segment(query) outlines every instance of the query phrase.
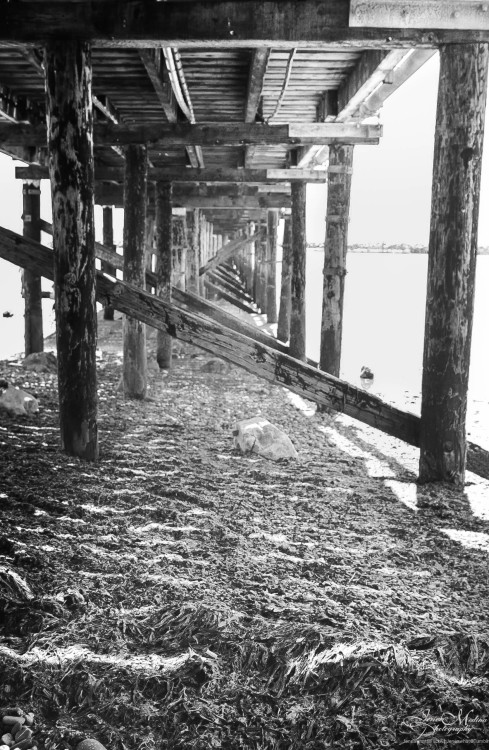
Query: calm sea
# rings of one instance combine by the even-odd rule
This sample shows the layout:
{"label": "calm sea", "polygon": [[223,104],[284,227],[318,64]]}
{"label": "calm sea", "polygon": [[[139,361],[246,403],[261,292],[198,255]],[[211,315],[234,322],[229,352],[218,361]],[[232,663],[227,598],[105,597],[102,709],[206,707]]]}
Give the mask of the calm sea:
{"label": "calm sea", "polygon": [[[376,376],[370,391],[401,407],[419,413],[426,286],[427,255],[368,253],[350,253],[348,257],[345,296],[342,366],[341,377],[360,386],[359,373],[363,365],[369,366]],[[478,256],[474,326],[473,330],[468,428],[470,438],[489,447],[489,364],[487,334],[489,319],[489,256]],[[5,311],[13,312],[13,318],[0,318],[0,359],[21,351],[23,344],[23,301],[20,295],[20,271],[10,264],[1,263],[2,291],[0,315]],[[307,347],[310,358],[318,360],[321,314],[323,253],[309,249],[307,263]],[[52,300],[44,300],[46,335],[54,329]]]}

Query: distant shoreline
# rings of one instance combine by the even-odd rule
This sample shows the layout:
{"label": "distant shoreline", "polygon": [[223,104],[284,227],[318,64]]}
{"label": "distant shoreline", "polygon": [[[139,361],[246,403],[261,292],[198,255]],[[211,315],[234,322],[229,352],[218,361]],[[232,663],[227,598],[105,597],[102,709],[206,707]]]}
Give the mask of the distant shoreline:
{"label": "distant shoreline", "polygon": [[[378,244],[380,245],[360,244],[348,245],[348,252],[366,254],[370,253],[391,254],[427,254],[429,249],[425,246],[411,245],[404,244],[396,245]],[[324,251],[324,243],[309,243],[307,248],[319,251]],[[484,246],[478,248],[478,255],[489,255],[489,247]]]}

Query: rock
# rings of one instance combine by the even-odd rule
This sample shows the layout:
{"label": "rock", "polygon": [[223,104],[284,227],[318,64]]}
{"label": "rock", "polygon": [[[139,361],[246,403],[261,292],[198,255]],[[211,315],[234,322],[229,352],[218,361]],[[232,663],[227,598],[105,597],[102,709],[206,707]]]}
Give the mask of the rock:
{"label": "rock", "polygon": [[289,437],[282,431],[263,417],[256,417],[248,419],[237,421],[233,434],[235,445],[244,453],[253,452],[267,459],[274,460],[297,458],[298,454]]}
{"label": "rock", "polygon": [[2,744],[7,746],[11,746],[13,743],[13,737],[11,733],[7,733],[3,735],[2,734],[1,740]]}
{"label": "rock", "polygon": [[368,367],[364,366],[362,366],[360,374],[360,378],[368,380],[373,380],[374,376],[373,372]]}
{"label": "rock", "polygon": [[57,357],[51,352],[37,352],[29,355],[23,360],[23,366],[28,370],[40,372],[48,372],[57,373]]}
{"label": "rock", "polygon": [[32,743],[31,742],[33,734],[32,730],[25,726],[21,726],[19,730],[15,734],[15,744],[17,747],[21,747],[20,743],[24,742],[28,740],[29,742],[29,747]]}
{"label": "rock", "polygon": [[200,367],[200,371],[203,372],[218,374],[226,374],[230,371],[230,367],[228,363],[218,358],[212,358],[206,362]]}
{"label": "rock", "polygon": [[8,745],[0,745],[0,750],[10,750],[10,749]]}
{"label": "rock", "polygon": [[39,404],[36,398],[24,390],[14,387],[8,387],[0,396],[0,410],[4,410],[11,415],[23,415],[32,414],[39,411]]}
{"label": "rock", "polygon": [[[25,719],[22,716],[6,715],[3,718],[3,722],[5,725],[9,725],[13,727],[17,724],[21,725],[25,723]],[[8,572],[17,579],[23,580],[20,577],[13,573],[13,570]]]}
{"label": "rock", "polygon": [[30,713],[25,714],[25,721],[27,725],[32,726],[34,722],[34,713],[30,712]]}
{"label": "rock", "polygon": [[85,739],[80,742],[76,745],[75,750],[106,750],[106,748],[98,741],[94,739]]}

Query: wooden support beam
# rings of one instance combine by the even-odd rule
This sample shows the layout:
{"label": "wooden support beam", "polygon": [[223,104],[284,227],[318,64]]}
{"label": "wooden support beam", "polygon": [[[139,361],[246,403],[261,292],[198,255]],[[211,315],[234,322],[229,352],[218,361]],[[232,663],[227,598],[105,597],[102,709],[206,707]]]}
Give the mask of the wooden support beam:
{"label": "wooden support beam", "polygon": [[148,75],[160,104],[169,123],[176,123],[178,118],[178,110],[162,51],[161,49],[140,49],[139,55]]}
{"label": "wooden support beam", "polygon": [[256,245],[258,251],[257,256],[258,270],[256,296],[256,302],[262,314],[266,314],[267,310],[267,269],[266,264],[267,242],[267,224],[263,223],[263,233]]}
{"label": "wooden support beam", "polygon": [[466,30],[483,31],[489,29],[488,8],[486,3],[474,0],[445,0],[441,3],[436,0],[402,0],[402,4],[396,0],[350,0],[350,12],[349,23],[351,27],[367,27],[429,30],[428,29]]}
{"label": "wooden support beam", "polygon": [[[122,146],[144,144],[149,147],[161,149],[190,146],[220,146],[273,145],[287,144],[297,146],[301,145],[338,143],[378,145],[383,128],[379,125],[367,125],[343,123],[316,123],[300,125],[295,124],[275,125],[248,123],[197,124],[179,123],[164,125],[132,126],[122,125],[116,126],[109,122],[96,124],[94,130],[94,143],[95,147],[106,146]],[[43,146],[46,142],[46,130],[44,125],[34,125],[0,122],[0,144],[7,144],[11,146]]]}
{"label": "wooden support beam", "polygon": [[199,275],[201,276],[214,269],[252,242],[256,240],[261,233],[258,232],[251,236],[244,238],[240,237],[224,245],[218,253],[205,263],[199,270]]}
{"label": "wooden support beam", "polygon": [[430,58],[435,54],[435,50],[397,49],[389,52],[378,50],[371,50],[364,52],[359,62],[347,80],[339,88],[338,93],[337,114],[334,121],[339,122],[355,119],[361,120],[367,117],[376,115],[388,97],[393,93]]}
{"label": "wooden support beam", "polygon": [[95,299],[95,261],[94,236],[91,74],[91,49],[89,44],[71,40],[52,42],[46,46],[45,55],[48,144],[53,218],[54,273],[61,441],[62,449],[72,455],[91,461],[98,459],[96,349],[97,322]]}
{"label": "wooden support beam", "polygon": [[237,296],[222,285],[219,279],[217,279],[211,275],[210,277],[204,277],[204,286],[207,291],[213,294],[215,294],[244,312],[251,314],[256,314],[257,309],[249,304],[248,302]]}
{"label": "wooden support beam", "polygon": [[187,232],[186,215],[172,218],[172,282],[175,287],[184,290],[186,289],[187,247]]}
{"label": "wooden support beam", "polygon": [[424,354],[423,363],[419,478],[421,482],[447,481],[463,487],[465,472],[466,440],[465,426],[473,313],[481,168],[488,75],[488,45],[473,45],[443,46],[440,51],[440,70],[433,173],[431,226],[430,232]]}
{"label": "wooden support beam", "polygon": [[[172,300],[172,272],[173,268],[172,251],[172,185],[168,183],[157,183],[156,188],[156,241],[157,245],[156,260],[156,296],[168,302]],[[172,362],[172,339],[167,332],[157,329],[157,345],[156,358],[160,369],[170,370]]]}
{"label": "wooden support beam", "polygon": [[292,228],[292,251],[291,304],[290,339],[290,348],[291,356],[304,361],[306,357],[306,312],[305,308],[306,296],[305,286],[306,282],[306,251],[307,247],[306,238],[306,183],[292,183],[292,212],[291,216]]}
{"label": "wooden support beam", "polygon": [[345,281],[349,214],[353,158],[353,146],[334,146],[330,147],[329,160],[330,167],[327,200],[326,223],[326,233],[324,253],[322,313],[320,348],[320,368],[338,378],[340,373],[344,289]]}
{"label": "wooden support beam", "polygon": [[401,4],[395,0],[352,0],[351,4],[343,0],[309,0],[204,0],[182,3],[178,0],[156,3],[139,0],[122,4],[116,0],[88,4],[62,0],[52,0],[41,3],[35,0],[20,3],[6,3],[0,28],[0,41],[42,46],[49,38],[90,39],[96,46],[138,48],[169,46],[211,47],[216,48],[256,47],[329,49],[336,47],[373,48],[411,46],[433,47],[438,44],[489,41],[489,23],[484,2],[447,0],[442,3],[435,0],[408,0]]}
{"label": "wooden support beam", "polygon": [[[185,168],[148,168],[148,181],[167,181],[175,184],[184,183],[234,183],[240,185],[244,184],[260,186],[266,183],[274,184],[288,182],[295,180],[310,182],[327,182],[327,170],[301,169],[253,169],[209,168],[201,169]],[[17,179],[23,179],[36,180],[48,178],[48,172],[45,167],[38,165],[32,165],[28,167],[15,167],[15,175]],[[124,173],[123,168],[99,167],[95,171],[95,177],[97,181],[110,181],[123,182]]]}
{"label": "wooden support beam", "polygon": [[[124,215],[123,249],[124,255],[124,280],[143,288],[145,283],[146,202],[147,194],[147,150],[145,146],[131,145],[125,148]],[[123,319],[123,387],[125,396],[135,399],[143,399],[146,395],[147,382],[146,333],[144,324],[133,316],[125,315]]]}
{"label": "wooden support beam", "polygon": [[[103,206],[103,245],[106,247],[115,251],[113,229],[113,211],[111,206]],[[101,263],[101,271],[110,275],[116,278],[116,270],[113,265],[102,260]],[[114,321],[114,307],[109,303],[104,306],[104,320]]]}
{"label": "wooden support beam", "polygon": [[283,342],[288,342],[290,337],[291,299],[291,282],[292,264],[291,241],[291,216],[284,216],[284,225],[282,249],[281,288],[279,309],[277,331],[277,338]]}
{"label": "wooden support beam", "polygon": [[[227,332],[218,320],[214,323],[205,320],[200,309],[193,315],[163,301],[139,288],[120,282],[116,284],[99,272],[97,276],[97,298],[102,304],[106,298],[113,299],[115,308],[126,314],[137,315],[147,324],[170,333],[180,339],[188,341],[251,371],[260,376],[280,384],[319,404],[328,405],[376,428],[414,445],[419,445],[419,417],[393,407],[367,392],[283,354],[280,349],[270,352],[271,347],[263,341],[258,330],[250,327],[249,336],[240,337],[238,329]],[[53,252],[49,248],[0,227],[0,257],[46,278],[53,279]],[[489,480],[489,451],[468,442],[467,468]],[[186,300],[185,305],[190,308],[192,295],[175,290],[175,301]],[[244,337],[248,340],[243,351],[242,345]]]}
{"label": "wooden support beam", "polygon": [[277,323],[276,281],[277,263],[278,219],[278,211],[268,211],[267,241],[266,270],[267,322],[271,324]]}
{"label": "wooden support beam", "polygon": [[[257,48],[251,51],[251,60],[248,81],[245,109],[245,115],[244,119],[245,123],[250,123],[255,122],[259,109],[261,101],[262,90],[270,52],[269,47]],[[244,162],[244,167],[249,168],[253,163],[256,151],[256,147],[248,145],[245,149]]]}
{"label": "wooden support beam", "polygon": [[200,268],[199,259],[200,227],[200,213],[199,209],[193,209],[187,213],[188,249],[187,254],[187,290],[198,295],[199,289],[199,272]]}
{"label": "wooden support beam", "polygon": [[[24,342],[25,356],[35,352],[42,352],[44,347],[42,299],[42,290],[41,277],[25,269],[22,276],[22,289],[24,300]],[[23,232],[24,236],[39,242],[41,237],[41,231],[39,227],[40,211],[40,181],[26,181],[23,185]]]}

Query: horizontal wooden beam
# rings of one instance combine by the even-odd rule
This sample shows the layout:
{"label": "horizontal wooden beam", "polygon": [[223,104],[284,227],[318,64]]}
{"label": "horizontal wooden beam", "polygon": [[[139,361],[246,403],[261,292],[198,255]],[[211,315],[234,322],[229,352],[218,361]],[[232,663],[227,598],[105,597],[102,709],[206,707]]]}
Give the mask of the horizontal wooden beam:
{"label": "horizontal wooden beam", "polygon": [[[265,183],[280,183],[298,180],[309,182],[327,182],[327,170],[299,169],[245,169],[221,168],[214,169],[178,168],[149,168],[148,173],[148,180],[177,183],[230,183],[254,185],[261,185]],[[16,167],[15,173],[16,179],[49,179],[48,167],[32,165],[27,167]],[[95,177],[97,181],[118,182],[123,182],[123,168],[96,168]]]}
{"label": "horizontal wooden beam", "polygon": [[489,4],[480,0],[426,0],[360,0],[350,0],[350,14],[349,23],[351,27],[365,27],[386,28],[393,27],[401,29],[423,29],[470,30],[485,31],[489,30]]}
{"label": "horizontal wooden beam", "polygon": [[[293,358],[249,337],[220,325],[201,314],[197,315],[167,302],[138,288],[120,281],[113,282],[98,271],[97,276],[97,299],[103,303],[109,299],[114,308],[151,326],[167,332],[179,339],[200,347],[260,377],[279,384],[309,400],[334,409],[413,445],[419,445],[419,417],[385,403],[378,397]],[[48,279],[53,279],[52,250],[6,229],[0,228],[0,257]],[[489,480],[489,451],[468,442],[467,468]]]}
{"label": "horizontal wooden beam", "polygon": [[435,54],[435,50],[427,50],[404,49],[393,50],[388,53],[371,50],[364,53],[358,64],[346,82],[341,85],[338,91],[338,111],[335,122],[355,119],[360,120],[376,114],[391,95],[430,58]]}
{"label": "horizontal wooden beam", "polygon": [[151,2],[140,0],[122,3],[115,0],[89,3],[57,0],[2,3],[2,23],[0,27],[0,43],[27,43],[34,46],[43,46],[48,39],[75,38],[91,40],[96,46],[141,48],[166,46],[177,47],[222,47],[327,48],[337,47],[374,48],[394,48],[404,46],[434,46],[444,43],[480,42],[489,41],[489,20],[485,11],[486,2],[443,0],[413,0],[382,2],[374,0],[301,0],[215,0]]}
{"label": "horizontal wooden beam", "polygon": [[[194,124],[187,123],[129,127],[125,125],[115,126],[112,122],[94,124],[94,146],[124,146],[134,144],[145,144],[152,148],[172,148],[196,145],[209,147],[216,146],[275,145],[297,145],[343,143],[348,144],[378,144],[382,133],[382,127],[378,125],[366,125],[343,123],[316,123],[301,125],[273,125],[250,123]],[[33,126],[28,124],[0,123],[0,143],[16,146],[42,146],[46,144],[46,128],[44,124]]]}

